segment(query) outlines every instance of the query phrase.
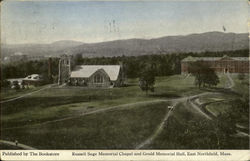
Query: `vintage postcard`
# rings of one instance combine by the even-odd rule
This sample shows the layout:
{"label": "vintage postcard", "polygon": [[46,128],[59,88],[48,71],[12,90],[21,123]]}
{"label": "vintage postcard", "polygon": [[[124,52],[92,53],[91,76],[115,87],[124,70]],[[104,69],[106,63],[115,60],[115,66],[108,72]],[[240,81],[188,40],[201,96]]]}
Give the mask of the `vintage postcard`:
{"label": "vintage postcard", "polygon": [[1,4],[1,105],[0,154],[1,160],[165,160],[237,160],[241,161],[250,160],[249,139],[249,43],[248,17],[249,5],[247,0],[161,0],[157,1],[149,0],[54,0],[3,0]]}

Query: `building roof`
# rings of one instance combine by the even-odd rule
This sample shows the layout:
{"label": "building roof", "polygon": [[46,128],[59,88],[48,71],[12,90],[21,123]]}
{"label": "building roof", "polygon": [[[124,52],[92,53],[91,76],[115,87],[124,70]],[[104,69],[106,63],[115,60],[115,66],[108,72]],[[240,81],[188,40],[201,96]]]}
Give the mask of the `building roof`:
{"label": "building roof", "polygon": [[224,57],[195,57],[189,56],[183,59],[182,62],[187,62],[202,61],[217,61],[225,59],[229,60],[232,59],[230,60],[243,61],[249,61],[249,57],[229,57],[226,55],[222,56]]}
{"label": "building roof", "polygon": [[26,80],[35,81],[40,81],[41,79],[41,75],[37,74],[32,74],[30,75],[29,75],[22,80]]}
{"label": "building roof", "polygon": [[107,73],[110,78],[111,81],[116,81],[118,78],[120,70],[120,65],[83,65],[79,66],[75,66],[77,67],[71,72],[71,78],[88,78],[97,71],[97,70],[102,69]]}
{"label": "building roof", "polygon": [[11,79],[7,79],[7,81],[14,82],[15,81],[22,82],[24,78],[13,78]]}

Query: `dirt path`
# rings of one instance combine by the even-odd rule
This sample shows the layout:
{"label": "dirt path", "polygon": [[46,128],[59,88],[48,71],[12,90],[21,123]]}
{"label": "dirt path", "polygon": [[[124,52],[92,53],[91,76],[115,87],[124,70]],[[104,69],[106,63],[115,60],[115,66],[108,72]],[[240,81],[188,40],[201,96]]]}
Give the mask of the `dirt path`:
{"label": "dirt path", "polygon": [[234,136],[239,137],[249,137],[250,139],[250,135],[244,132],[237,130],[236,129],[237,134]]}
{"label": "dirt path", "polygon": [[194,103],[193,102],[191,99],[189,102],[192,107],[200,114],[207,118],[207,119],[212,120],[212,118],[205,113],[199,108],[201,107],[199,107]]}
{"label": "dirt path", "polygon": [[148,101],[144,101],[132,103],[120,105],[110,107],[96,110],[83,113],[80,113],[79,115],[67,117],[55,120],[48,121],[42,122],[44,123],[39,123],[31,125],[22,126],[6,128],[2,128],[2,130],[17,129],[19,129],[34,126],[44,125],[57,122],[73,119],[84,116],[98,113],[104,112],[106,111],[115,109],[124,107],[129,106],[141,105],[151,103],[163,102],[167,102],[169,100],[152,100]]}
{"label": "dirt path", "polygon": [[0,140],[0,144],[1,143],[9,145],[16,147],[17,147],[27,150],[37,150],[35,148],[22,144],[18,143],[17,146],[15,142],[13,142],[4,140]]}
{"label": "dirt path", "polygon": [[[235,85],[235,83],[230,74],[228,73],[226,74],[230,84],[227,88],[233,91],[233,89],[232,89]],[[250,139],[250,135],[247,133],[240,131],[241,130],[236,130],[237,132],[236,136],[241,137],[249,137]],[[241,128],[247,128],[242,126],[241,126],[238,124],[236,124],[236,127]]]}
{"label": "dirt path", "polygon": [[120,105],[110,107],[106,108],[93,111],[82,113],[79,115],[65,118],[51,121],[43,122],[45,123],[37,124],[38,125],[45,125],[51,123],[67,120],[72,119],[83,116],[99,113],[115,109],[124,107],[129,106],[141,105],[150,103],[165,102],[167,101],[165,100],[154,100],[152,101],[144,101],[132,103]]}
{"label": "dirt path", "polygon": [[[218,102],[222,102],[220,101],[215,101],[207,103],[201,103],[198,101],[200,99],[196,98],[194,99],[196,100],[191,100],[190,103],[191,106],[199,113],[208,119],[211,120],[212,118],[207,114],[201,110],[202,107],[200,106],[204,106],[204,104],[207,104],[205,105],[209,104]],[[235,84],[229,73],[226,74],[228,79],[229,84],[226,88],[231,90],[234,86]],[[214,116],[216,115],[211,112],[211,111],[207,111],[210,112],[212,116]],[[213,92],[213,94],[218,94],[215,92]]]}
{"label": "dirt path", "polygon": [[[197,106],[194,102],[193,104],[193,100],[192,100],[189,102],[192,107],[199,113],[205,117],[210,120],[212,120],[212,118],[201,110],[201,109],[202,108],[198,107],[204,105],[202,104],[201,104],[198,102],[199,106],[198,105]],[[226,86],[227,89],[232,89],[235,85],[235,84],[232,78],[231,77],[231,76],[228,72],[226,75],[228,79],[229,84],[227,88]],[[216,92],[212,92],[214,94],[218,94]]]}
{"label": "dirt path", "polygon": [[182,97],[182,98],[173,99],[169,99],[168,101],[172,101],[172,103],[173,109],[168,111],[165,116],[161,123],[160,124],[156,129],[152,135],[144,141],[135,147],[135,149],[140,149],[146,146],[147,145],[151,144],[156,137],[160,134],[164,127],[164,124],[165,126],[169,117],[170,117],[174,110],[177,104],[181,102],[187,101],[188,99],[192,99],[200,96],[212,94],[208,92],[205,92],[203,93],[191,96]]}
{"label": "dirt path", "polygon": [[248,128],[239,124],[236,124],[236,127],[239,128],[244,129],[248,129]]}
{"label": "dirt path", "polygon": [[[158,100],[154,100],[138,102],[126,104],[115,106],[110,107],[93,111],[86,112],[75,116],[72,116],[64,118],[45,122],[32,125],[30,125],[19,127],[6,128],[2,130],[10,129],[27,128],[25,127],[44,125],[48,124],[72,119],[83,116],[99,113],[118,108],[119,108],[138,105],[150,103],[162,102],[166,102],[171,101],[172,103],[173,109],[168,111],[162,121],[157,127],[156,129],[151,136],[144,141],[140,144],[136,146],[136,149],[140,149],[152,143],[153,140],[160,134],[164,127],[169,117],[170,117],[174,110],[177,104],[184,101],[190,100],[189,102],[194,109],[199,113],[208,119],[211,120],[212,118],[205,113],[194,103],[191,100],[198,97],[211,94],[215,94],[215,92],[205,92],[200,94],[178,98],[170,99]],[[24,95],[8,100],[0,102],[1,103],[3,103],[16,100],[40,91],[52,87],[50,86],[44,88]],[[227,74],[228,79],[230,83],[229,87],[226,87],[231,89],[235,85],[233,80],[229,74]],[[1,141],[1,143],[4,143],[15,146],[14,142],[5,141]],[[33,148],[28,146],[21,144],[20,143],[20,147],[26,149],[31,148]],[[241,135],[243,135],[242,132]]]}
{"label": "dirt path", "polygon": [[232,78],[231,79],[231,75],[228,73],[226,74],[230,84],[227,88],[230,89],[234,87],[235,85],[235,84]]}
{"label": "dirt path", "polygon": [[184,79],[184,80],[188,78],[189,78],[190,74],[191,73],[187,74],[185,78]]}
{"label": "dirt path", "polygon": [[54,84],[52,85],[50,85],[38,90],[28,93],[22,95],[14,98],[2,101],[0,103],[1,104],[8,102],[14,101],[21,98],[28,96],[41,91],[52,87]]}
{"label": "dirt path", "polygon": [[172,110],[169,110],[169,113],[168,111],[160,124],[157,128],[155,132],[148,138],[143,142],[137,146],[136,147],[135,149],[140,149],[146,146],[147,145],[151,144],[152,141],[160,134],[164,127],[164,125],[166,125],[168,119],[173,112],[174,108],[178,103],[176,101],[173,105],[172,104],[173,108]]}
{"label": "dirt path", "polygon": [[165,102],[172,101],[174,102],[183,101],[189,98],[192,98],[204,95],[209,94],[209,92],[206,92],[204,93],[191,96],[181,97],[183,98],[167,99],[162,99],[156,100],[144,101],[132,103],[120,105],[110,107],[96,110],[95,111],[91,111],[83,113],[79,113],[81,114],[75,116],[71,116],[59,119],[48,121],[42,122],[44,123],[39,123],[31,125],[19,126],[16,127],[2,128],[2,130],[16,129],[20,129],[28,127],[33,127],[41,125],[46,125],[52,123],[68,120],[74,119],[80,117],[97,113],[104,112],[110,110],[124,107],[129,106],[141,105],[150,103]]}

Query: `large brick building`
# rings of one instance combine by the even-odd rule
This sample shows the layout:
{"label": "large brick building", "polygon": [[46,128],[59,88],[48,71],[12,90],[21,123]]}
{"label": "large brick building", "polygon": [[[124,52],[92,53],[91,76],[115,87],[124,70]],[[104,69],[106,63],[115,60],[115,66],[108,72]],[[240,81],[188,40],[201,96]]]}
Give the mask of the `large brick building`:
{"label": "large brick building", "polygon": [[185,58],[181,61],[181,70],[182,74],[187,73],[188,73],[188,66],[193,62],[197,61],[201,61],[216,71],[214,72],[223,73],[249,73],[249,57],[229,57],[225,55],[226,56],[220,57],[194,57],[190,56]]}

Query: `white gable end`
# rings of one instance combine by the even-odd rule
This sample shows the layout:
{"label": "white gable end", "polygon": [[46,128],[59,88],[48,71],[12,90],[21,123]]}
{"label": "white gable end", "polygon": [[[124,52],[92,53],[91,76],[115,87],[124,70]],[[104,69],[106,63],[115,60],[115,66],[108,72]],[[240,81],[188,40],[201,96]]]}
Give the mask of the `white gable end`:
{"label": "white gable end", "polygon": [[71,78],[88,78],[97,71],[97,70],[102,69],[107,73],[110,78],[111,81],[116,81],[118,78],[120,70],[120,66],[118,65],[82,65],[80,66],[76,66],[76,67],[71,73]]}

